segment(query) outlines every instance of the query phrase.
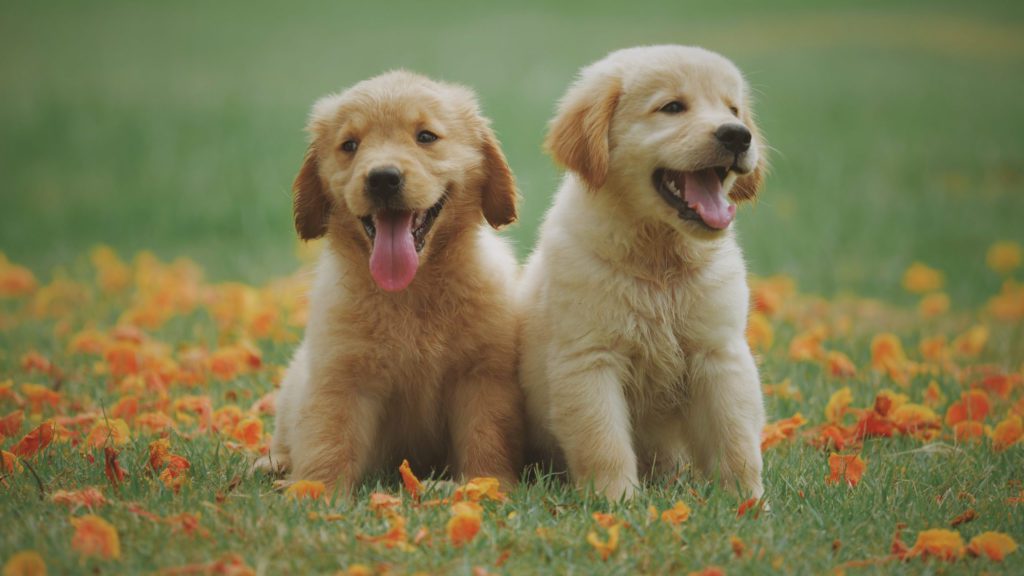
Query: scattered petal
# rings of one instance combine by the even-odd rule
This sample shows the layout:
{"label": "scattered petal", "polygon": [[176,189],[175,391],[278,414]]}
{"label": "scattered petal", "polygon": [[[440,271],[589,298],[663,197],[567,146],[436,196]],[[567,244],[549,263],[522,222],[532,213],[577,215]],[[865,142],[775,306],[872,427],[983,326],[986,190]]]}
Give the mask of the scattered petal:
{"label": "scattered petal", "polygon": [[40,451],[48,446],[54,437],[54,426],[52,422],[46,421],[41,424],[27,434],[12,448],[11,452],[20,457],[28,459],[31,458]]}
{"label": "scattered petal", "polygon": [[482,518],[482,508],[474,502],[462,501],[454,504],[451,509],[452,516],[447,523],[446,530],[449,540],[454,546],[461,546],[473,540],[480,530]]}
{"label": "scattered petal", "polygon": [[970,554],[974,556],[980,556],[984,555],[994,561],[1000,562],[1008,555],[1014,552],[1018,546],[1014,539],[1009,535],[1002,533],[989,531],[978,535],[971,539],[967,549]]}
{"label": "scattered petal", "polygon": [[455,502],[466,500],[477,502],[483,500],[490,500],[502,502],[507,500],[507,495],[500,491],[500,483],[498,479],[491,477],[480,477],[472,479],[463,486],[456,489],[453,497]]}
{"label": "scattered petal", "polygon": [[403,460],[399,468],[399,471],[403,481],[403,484],[406,490],[414,500],[418,501],[424,490],[424,486],[411,470],[408,460]]}
{"label": "scattered petal", "polygon": [[102,518],[94,515],[86,515],[81,517],[71,517],[71,523],[75,530],[72,537],[71,546],[76,552],[85,557],[98,557],[104,559],[118,559],[121,554],[119,537],[117,531],[112,525]]}
{"label": "scattered petal", "polygon": [[678,525],[689,519],[692,510],[682,501],[677,501],[672,508],[666,510],[661,513],[661,520],[666,523],[673,525]]}
{"label": "scattered petal", "polygon": [[843,387],[832,394],[825,408],[825,416],[828,422],[835,423],[840,423],[844,414],[846,413],[848,406],[853,402],[852,393],[849,387]]}
{"label": "scattered petal", "polygon": [[986,263],[989,268],[1000,274],[1008,274],[1018,267],[1019,267],[1022,261],[1022,248],[1018,243],[1010,241],[1004,241],[993,244],[988,250],[986,256]]}
{"label": "scattered petal", "polygon": [[830,474],[826,478],[827,484],[836,484],[843,480],[848,486],[853,487],[857,485],[860,481],[866,468],[866,463],[859,455],[855,454],[843,455],[835,453],[829,455],[829,462]]}
{"label": "scattered petal", "polygon": [[909,550],[906,555],[910,557],[920,556],[924,557],[933,556],[941,560],[952,561],[960,558],[964,555],[965,549],[961,535],[954,531],[942,529],[932,529],[919,532],[916,542]]}
{"label": "scattered petal", "polygon": [[587,535],[586,540],[598,553],[603,561],[607,561],[610,556],[616,551],[619,541],[619,533],[621,528],[621,524],[615,524],[607,529],[608,538],[605,540],[600,539],[597,532],[591,530]]}
{"label": "scattered petal", "polygon": [[3,576],[47,576],[47,571],[46,565],[41,555],[37,552],[33,550],[25,550],[13,554],[5,563],[3,567]]}
{"label": "scattered petal", "polygon": [[402,502],[401,498],[384,493],[379,492],[375,492],[370,495],[370,509],[379,513],[385,510],[399,507]]}
{"label": "scattered petal", "polygon": [[295,500],[310,499],[320,499],[325,492],[326,488],[325,483],[320,481],[298,480],[289,485],[285,491],[285,495]]}
{"label": "scattered petal", "polygon": [[906,271],[903,278],[903,286],[908,292],[919,294],[936,291],[942,288],[944,281],[942,273],[919,262],[915,262]]}
{"label": "scattered petal", "polygon": [[108,503],[105,497],[99,489],[93,487],[90,487],[79,490],[70,491],[64,490],[58,490],[50,496],[51,501],[57,504],[68,506],[73,512],[82,507],[92,510],[100,508]]}

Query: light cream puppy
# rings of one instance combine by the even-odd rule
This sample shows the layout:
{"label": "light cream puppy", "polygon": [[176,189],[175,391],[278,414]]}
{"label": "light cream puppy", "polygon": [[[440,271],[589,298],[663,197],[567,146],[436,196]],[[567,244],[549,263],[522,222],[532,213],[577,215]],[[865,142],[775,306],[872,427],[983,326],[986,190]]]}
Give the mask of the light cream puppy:
{"label": "light cream puppy", "polygon": [[757,368],[745,338],[749,294],[744,263],[732,229],[736,201],[754,198],[761,183],[765,149],[751,115],[749,90],[737,68],[723,56],[695,47],[654,46],[620,50],[582,70],[551,123],[545,147],[568,170],[541,230],[539,242],[525,269],[518,299],[523,309],[521,375],[527,397],[528,430],[536,456],[564,461],[577,484],[592,484],[611,499],[629,498],[648,472],[672,472],[689,460],[702,472],[750,495],[762,495],[760,437],[765,417]]}
{"label": "light cream puppy", "polygon": [[495,476],[508,483],[516,481],[521,466],[523,403],[517,376],[516,329],[513,300],[517,266],[512,250],[490,229],[515,221],[517,196],[513,177],[498,144],[471,91],[406,72],[391,72],[358,84],[341,94],[325,97],[315,104],[308,127],[313,139],[293,187],[295,226],[303,240],[327,236],[311,292],[306,335],[284,377],[277,399],[276,425],[269,456],[256,464],[263,469],[291,470],[290,480],[318,480],[349,491],[370,471],[395,467],[407,457],[417,471],[449,469],[456,476]]}

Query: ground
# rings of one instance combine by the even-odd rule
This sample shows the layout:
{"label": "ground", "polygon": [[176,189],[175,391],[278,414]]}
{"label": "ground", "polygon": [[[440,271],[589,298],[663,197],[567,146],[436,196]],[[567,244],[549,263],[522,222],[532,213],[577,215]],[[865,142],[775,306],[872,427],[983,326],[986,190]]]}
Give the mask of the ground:
{"label": "ground", "polygon": [[[9,5],[1,22],[0,170],[0,449],[6,452],[0,486],[0,564],[19,565],[18,552],[37,551],[51,572],[150,572],[181,567],[327,573],[359,566],[402,573],[683,572],[717,566],[728,572],[1014,572],[1019,550],[1002,563],[943,544],[953,563],[918,554],[939,529],[955,531],[964,544],[989,531],[1024,540],[1024,447],[1014,434],[1024,413],[1024,296],[1018,247],[1023,243],[1024,125],[1024,8],[1015,2],[775,3],[738,2],[702,7],[639,0],[624,6],[602,2],[507,5],[415,3],[298,5],[122,3]],[[479,533],[462,546],[452,541],[453,496],[436,490],[415,503],[392,470],[371,479],[355,498],[297,498],[275,492],[270,479],[244,474],[272,432],[271,395],[304,324],[304,267],[317,246],[298,247],[291,226],[289,188],[304,151],[304,118],[313,99],[388,68],[405,67],[474,87],[504,146],[524,196],[520,222],[507,233],[525,257],[559,175],[539,146],[555,102],[579,67],[618,47],[662,42],[702,44],[734,59],[755,88],[755,109],[772,149],[772,170],[759,203],[739,209],[737,226],[753,277],[755,308],[749,336],[760,360],[770,422],[765,438],[767,500],[738,515],[741,500],[692,475],[646,487],[634,503],[610,504],[547,478],[501,488],[508,500],[483,499]],[[403,497],[397,508],[373,510],[374,491]],[[691,510],[686,521],[660,516],[678,501]],[[55,433],[50,444],[34,453],[32,431]],[[91,486],[106,502],[75,504]],[[461,526],[475,526],[474,510],[461,506]]]}

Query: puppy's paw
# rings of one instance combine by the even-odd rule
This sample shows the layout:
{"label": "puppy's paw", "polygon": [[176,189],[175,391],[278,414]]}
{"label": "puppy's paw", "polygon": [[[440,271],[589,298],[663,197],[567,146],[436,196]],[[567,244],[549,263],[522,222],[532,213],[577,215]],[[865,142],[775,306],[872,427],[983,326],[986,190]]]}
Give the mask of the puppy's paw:
{"label": "puppy's paw", "polygon": [[292,485],[297,481],[289,479],[281,479],[273,481],[273,489],[277,492],[284,492]]}
{"label": "puppy's paw", "polygon": [[269,454],[256,460],[252,465],[250,469],[250,474],[260,473],[277,476],[282,475],[292,468],[289,457],[274,456]]}
{"label": "puppy's paw", "polygon": [[595,482],[594,485],[600,493],[604,495],[610,502],[629,501],[636,495],[636,483],[627,477],[619,477]]}

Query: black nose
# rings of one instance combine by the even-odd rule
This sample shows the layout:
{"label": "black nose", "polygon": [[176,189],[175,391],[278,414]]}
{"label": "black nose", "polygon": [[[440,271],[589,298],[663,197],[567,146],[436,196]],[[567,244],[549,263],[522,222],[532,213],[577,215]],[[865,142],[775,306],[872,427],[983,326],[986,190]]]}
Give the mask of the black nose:
{"label": "black nose", "polygon": [[404,179],[402,172],[396,167],[392,166],[384,166],[372,169],[367,176],[365,186],[367,193],[371,196],[379,200],[387,200],[395,196],[402,190]]}
{"label": "black nose", "polygon": [[751,132],[743,125],[734,123],[721,125],[715,132],[715,136],[724,147],[735,154],[739,154],[748,150],[750,146],[752,138]]}

